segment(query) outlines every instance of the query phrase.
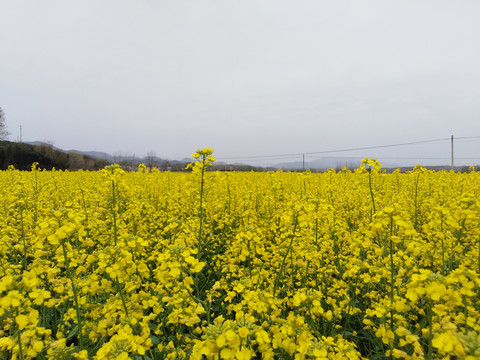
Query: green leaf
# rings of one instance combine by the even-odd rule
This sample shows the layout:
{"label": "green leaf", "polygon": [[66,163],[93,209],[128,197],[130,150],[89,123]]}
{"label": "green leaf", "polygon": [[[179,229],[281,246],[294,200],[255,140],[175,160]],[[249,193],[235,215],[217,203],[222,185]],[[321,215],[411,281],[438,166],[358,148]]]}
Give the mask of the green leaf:
{"label": "green leaf", "polygon": [[66,340],[68,340],[72,338],[77,334],[79,330],[79,326],[77,324],[70,332],[66,338]]}
{"label": "green leaf", "polygon": [[153,335],[150,335],[150,338],[153,345],[155,346],[159,344],[160,344],[160,340],[157,336]]}

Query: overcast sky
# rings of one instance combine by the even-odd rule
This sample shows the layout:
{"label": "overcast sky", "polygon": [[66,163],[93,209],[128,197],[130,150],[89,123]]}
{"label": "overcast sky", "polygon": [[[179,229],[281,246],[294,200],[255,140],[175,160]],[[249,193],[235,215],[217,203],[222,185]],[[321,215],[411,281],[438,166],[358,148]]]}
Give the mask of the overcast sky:
{"label": "overcast sky", "polygon": [[[107,0],[0,0],[0,106],[4,109],[12,141],[17,139],[22,124],[24,141],[47,140],[64,149],[93,150],[111,153],[135,153],[138,157],[154,150],[158,156],[172,159],[186,157],[199,147],[213,147],[218,158],[311,152],[458,137],[480,136],[480,1],[354,0],[350,1],[292,0],[139,0],[135,1]],[[450,146],[447,140],[440,143],[333,154],[329,156],[450,157]],[[480,138],[457,141],[456,152],[457,157],[477,157],[480,164]]]}

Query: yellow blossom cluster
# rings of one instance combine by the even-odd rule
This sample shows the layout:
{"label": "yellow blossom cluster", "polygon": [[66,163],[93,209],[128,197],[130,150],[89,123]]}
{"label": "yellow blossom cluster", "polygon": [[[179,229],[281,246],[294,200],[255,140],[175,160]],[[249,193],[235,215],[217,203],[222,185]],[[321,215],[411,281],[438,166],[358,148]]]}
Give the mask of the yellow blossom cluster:
{"label": "yellow blossom cluster", "polygon": [[480,359],[480,173],[434,172],[418,166],[411,171],[386,173],[376,159],[366,159],[358,170],[294,173],[283,172],[253,173],[209,172],[208,167],[214,162],[213,149],[205,148],[192,155],[196,162],[184,173],[163,172],[140,165],[137,172],[125,172],[116,164],[97,172],[43,171],[35,163],[30,172],[9,169],[0,173],[0,359],[131,359],[140,360],[175,359],[293,359]]}

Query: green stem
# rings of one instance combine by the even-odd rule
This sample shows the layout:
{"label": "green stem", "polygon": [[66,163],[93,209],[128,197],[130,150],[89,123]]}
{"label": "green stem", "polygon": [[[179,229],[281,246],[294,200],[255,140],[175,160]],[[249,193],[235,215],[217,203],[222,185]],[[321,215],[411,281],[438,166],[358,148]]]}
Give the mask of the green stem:
{"label": "green stem", "polygon": [[224,174],[226,175],[227,185],[228,201],[228,210],[229,216],[231,213],[231,194],[230,190],[228,174]]}
{"label": "green stem", "polygon": [[187,287],[185,287],[185,288],[192,299],[197,302],[201,304],[203,304],[202,305],[206,311],[207,317],[207,324],[210,324],[211,321],[210,306],[207,306],[206,302],[193,295],[189,288]]}
{"label": "green stem", "polygon": [[442,275],[445,276],[445,258],[444,243],[444,239],[442,236],[441,240],[442,250]]}
{"label": "green stem", "polygon": [[[19,352],[20,360],[24,360],[23,348],[21,338],[21,333],[20,329],[18,329],[17,334],[17,339],[19,347]],[[18,309],[17,307],[16,311],[17,317],[18,315]]]}
{"label": "green stem", "polygon": [[27,253],[26,246],[25,231],[24,227],[23,210],[23,208],[20,212],[21,220],[21,236],[23,244],[23,262],[22,260],[23,266],[23,268],[25,271],[27,266],[26,261],[26,251]]}
{"label": "green stem", "polygon": [[116,207],[115,188],[115,183],[113,179],[112,181],[112,208],[114,227],[114,243],[116,247],[117,245],[117,226],[116,211]]}
{"label": "green stem", "polygon": [[444,244],[444,240],[443,235],[444,237],[443,226],[443,215],[441,212],[440,217],[441,215],[441,221],[440,228],[442,236],[441,241],[442,249],[442,275],[445,276],[445,257]]}
{"label": "green stem", "polygon": [[85,216],[84,226],[87,233],[87,237],[90,238],[90,230],[88,226],[89,222],[89,219],[86,204],[84,192],[83,188],[81,188],[82,198],[83,207]]}
{"label": "green stem", "polygon": [[292,296],[295,295],[295,276],[294,272],[293,257],[293,251],[290,251],[291,268],[291,272],[292,290]]}
{"label": "green stem", "polygon": [[432,306],[431,301],[428,301],[428,315],[429,327],[428,342],[428,346],[427,353],[425,359],[427,360],[431,360],[432,358],[433,349],[432,345],[433,331],[433,326],[432,321],[433,323],[433,317]]}
{"label": "green stem", "polygon": [[[393,260],[394,246],[392,237],[393,235],[393,216],[391,213],[390,218],[390,257],[391,275],[391,279],[390,287],[391,285],[390,298],[391,303],[390,318],[390,326],[391,330],[395,335],[394,326],[394,258]],[[394,347],[393,341],[390,346],[390,358],[393,359],[393,345]]]}
{"label": "green stem", "polygon": [[289,253],[292,249],[294,239],[298,223],[298,214],[296,214],[295,219],[294,228],[291,236],[291,240],[282,261],[280,269],[276,277],[276,278],[273,291],[273,295],[275,296],[276,290],[279,283],[280,278],[282,275],[285,265],[286,259]]}
{"label": "green stem", "polygon": [[34,217],[33,221],[34,225],[36,224],[38,216],[38,192],[39,194],[38,187],[38,177],[37,170],[34,171],[35,180],[34,199]]}
{"label": "green stem", "polygon": [[205,166],[206,158],[207,157],[203,156],[202,161],[201,179],[200,194],[200,217],[199,222],[200,222],[199,226],[198,243],[198,250],[199,248],[198,257],[200,258],[201,253],[203,249],[202,234],[203,226],[203,206],[204,184],[204,180]]}
{"label": "green stem", "polygon": [[[198,245],[198,250],[197,257],[200,261],[204,247],[202,239],[203,223],[203,206],[204,184],[204,180],[205,168],[206,156],[203,154],[202,159],[201,179],[200,190],[200,195],[199,222]],[[194,281],[195,291],[197,296],[200,296],[199,278],[199,274],[195,272]]]}
{"label": "green stem", "polygon": [[[7,274],[5,266],[3,260],[3,254],[0,254],[0,264],[3,271],[3,275],[6,276]],[[479,263],[480,261],[480,251],[479,253]]]}
{"label": "green stem", "polygon": [[417,201],[418,197],[418,188],[419,176],[418,173],[416,178],[415,185],[415,194],[414,203],[415,207],[414,220],[414,229],[417,230],[418,230],[418,205]]}
{"label": "green stem", "polygon": [[372,180],[371,169],[368,169],[369,177],[369,186],[371,197],[373,209],[373,213],[376,213],[376,210],[374,197],[372,185]]}
{"label": "green stem", "polygon": [[72,289],[74,297],[75,309],[76,309],[77,321],[79,329],[79,345],[80,351],[83,347],[82,328],[81,313],[79,305],[78,296],[78,292],[69,266],[69,262],[66,248],[65,241],[63,238],[61,242],[62,243],[62,247],[65,260],[65,265],[67,276],[70,280],[72,285]]}
{"label": "green stem", "polygon": [[116,276],[116,280],[117,290],[119,293],[122,303],[125,313],[126,317],[130,316],[129,315],[125,300],[123,291],[121,285],[118,280],[118,276]]}

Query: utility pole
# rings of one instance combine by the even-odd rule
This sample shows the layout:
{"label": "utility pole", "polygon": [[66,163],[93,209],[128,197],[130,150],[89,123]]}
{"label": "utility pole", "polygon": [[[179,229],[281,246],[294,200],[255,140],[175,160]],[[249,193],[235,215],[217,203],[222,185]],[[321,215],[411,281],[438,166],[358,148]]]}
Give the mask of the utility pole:
{"label": "utility pole", "polygon": [[22,125],[20,125],[20,137],[19,140],[20,138],[20,143],[22,143]]}
{"label": "utility pole", "polygon": [[305,154],[302,154],[303,164],[303,172],[305,172]]}
{"label": "utility pole", "polygon": [[451,135],[451,169],[454,170],[454,137],[455,136]]}

